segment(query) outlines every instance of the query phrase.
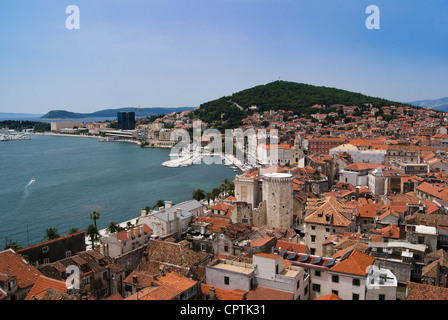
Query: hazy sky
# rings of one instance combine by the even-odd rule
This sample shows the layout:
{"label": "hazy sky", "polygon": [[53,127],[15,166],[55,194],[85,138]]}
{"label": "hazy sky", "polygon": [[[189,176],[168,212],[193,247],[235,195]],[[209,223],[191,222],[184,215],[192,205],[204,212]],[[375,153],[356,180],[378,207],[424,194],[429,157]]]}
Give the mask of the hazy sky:
{"label": "hazy sky", "polygon": [[[201,103],[261,84],[265,84],[278,79],[339,88],[398,101],[409,101],[448,96],[448,0],[415,0],[411,1],[385,0],[327,0],[102,0],[0,0],[0,112],[18,112],[45,113],[53,109],[87,112],[127,106],[160,107],[197,106]],[[365,26],[368,5],[376,5],[380,10],[380,30],[370,30]],[[75,4],[80,9],[80,29],[68,30],[66,7]]]}

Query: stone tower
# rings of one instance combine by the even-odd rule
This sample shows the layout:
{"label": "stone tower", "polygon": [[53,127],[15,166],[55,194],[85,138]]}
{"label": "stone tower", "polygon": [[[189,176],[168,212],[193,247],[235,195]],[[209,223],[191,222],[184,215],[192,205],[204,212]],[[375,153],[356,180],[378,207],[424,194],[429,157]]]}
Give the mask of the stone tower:
{"label": "stone tower", "polygon": [[291,228],[293,221],[293,177],[291,174],[283,173],[267,173],[262,176],[263,184],[262,190],[263,202],[265,202],[266,214],[266,224],[272,227],[283,228]]}

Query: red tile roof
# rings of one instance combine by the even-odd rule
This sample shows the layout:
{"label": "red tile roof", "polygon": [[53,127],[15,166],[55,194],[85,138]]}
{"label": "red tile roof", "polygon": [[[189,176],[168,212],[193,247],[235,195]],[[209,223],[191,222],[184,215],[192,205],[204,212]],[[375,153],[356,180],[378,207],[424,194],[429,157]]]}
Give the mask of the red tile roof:
{"label": "red tile roof", "polygon": [[361,252],[357,250],[353,250],[349,257],[337,263],[329,270],[342,273],[351,274],[364,276],[367,274],[368,268],[375,262],[375,258]]}
{"label": "red tile roof", "polygon": [[180,275],[175,272],[166,273],[164,276],[159,277],[153,282],[157,287],[152,287],[146,288],[140,291],[133,295],[129,296],[126,300],[172,300],[184,292],[188,290],[197,285],[197,282],[187,277]]}
{"label": "red tile roof", "polygon": [[[224,288],[214,287],[217,300],[245,300],[247,293],[246,291],[238,290],[229,290]],[[210,285],[203,283],[201,283],[201,293],[208,296],[210,292]]]}
{"label": "red tile roof", "polygon": [[49,278],[44,276],[40,276],[35,283],[25,298],[25,300],[34,300],[34,297],[39,300],[45,295],[48,289],[52,289],[61,293],[65,293],[67,291],[67,287],[65,281],[61,281]]}
{"label": "red tile roof", "polygon": [[[354,211],[347,204],[339,202],[334,195],[326,198],[322,204],[314,211],[308,215],[305,219],[305,223],[326,224],[334,226],[339,226],[346,227],[350,225],[351,221],[344,216],[343,213],[350,214]],[[329,220],[326,219],[329,218]]]}
{"label": "red tile roof", "polygon": [[429,285],[416,283],[412,282],[407,282],[407,300],[448,300],[448,288],[440,287]]}
{"label": "red tile roof", "polygon": [[[118,232],[117,231],[117,236],[120,241],[124,242],[130,240],[128,236],[128,230],[130,233],[130,235],[132,239],[139,235],[141,235],[149,233],[151,231],[152,231],[150,227],[145,224],[140,224],[140,225]],[[143,227],[143,234],[141,231],[141,227]]]}
{"label": "red tile roof", "polygon": [[308,251],[307,245],[298,243],[280,240],[278,240],[275,246],[276,248],[277,249],[281,251],[286,250],[293,252],[305,253],[309,252]]}
{"label": "red tile roof", "polygon": [[446,200],[448,200],[448,186],[444,185],[432,184],[426,183],[428,182],[424,182],[417,186],[416,190],[426,193],[430,195],[439,199]]}
{"label": "red tile roof", "polygon": [[27,288],[32,286],[42,274],[38,269],[31,265],[27,262],[17,253],[10,249],[0,252],[0,273],[4,279],[16,278],[17,286],[21,289]]}
{"label": "red tile roof", "polygon": [[333,293],[332,293],[324,296],[318,297],[312,300],[344,300],[337,295]]}
{"label": "red tile roof", "polygon": [[267,243],[275,238],[276,237],[270,237],[266,238],[261,238],[253,240],[250,243],[250,247],[257,247],[265,245]]}
{"label": "red tile roof", "polygon": [[248,292],[246,301],[247,300],[292,300],[293,298],[293,293],[274,289],[269,288],[260,286],[257,286]]}
{"label": "red tile roof", "polygon": [[400,239],[401,235],[400,230],[396,225],[392,224],[389,225],[381,229],[374,230],[370,230],[370,232],[380,234],[382,237],[387,238]]}

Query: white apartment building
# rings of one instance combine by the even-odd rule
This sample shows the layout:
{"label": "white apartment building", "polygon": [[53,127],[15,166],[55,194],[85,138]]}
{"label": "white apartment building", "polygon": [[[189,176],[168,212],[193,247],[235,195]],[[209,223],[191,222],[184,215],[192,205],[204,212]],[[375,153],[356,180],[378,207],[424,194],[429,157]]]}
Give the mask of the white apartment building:
{"label": "white apartment building", "polygon": [[382,269],[379,273],[374,265],[375,258],[356,250],[347,251],[340,259],[325,258],[306,254],[301,254],[289,252],[282,252],[283,256],[292,263],[304,268],[309,275],[310,279],[310,300],[334,293],[344,300],[396,300],[397,280],[390,270]]}
{"label": "white apartment building", "polygon": [[100,245],[100,250],[103,255],[113,258],[130,251],[142,246],[146,244],[149,240],[152,234],[152,230],[148,226],[144,224],[140,224],[136,226],[107,236],[102,238]]}
{"label": "white apartment building", "polygon": [[163,238],[170,236],[177,238],[180,238],[181,234],[187,231],[191,219],[195,216],[203,216],[204,212],[204,208],[202,204],[196,200],[189,200],[173,206],[170,201],[166,201],[164,207],[160,207],[157,211],[152,211],[147,214],[145,210],[141,210],[141,217],[139,218],[139,222],[145,224],[151,228],[154,235]]}
{"label": "white apartment building", "polygon": [[286,268],[282,256],[275,254],[258,253],[253,256],[253,263],[246,263],[222,259],[215,260],[208,265],[206,269],[206,283],[212,286],[232,290],[240,290],[248,292],[260,287],[276,290],[284,294],[289,294],[291,300],[308,300],[309,287],[308,283],[309,279],[304,269],[299,266],[291,265]]}

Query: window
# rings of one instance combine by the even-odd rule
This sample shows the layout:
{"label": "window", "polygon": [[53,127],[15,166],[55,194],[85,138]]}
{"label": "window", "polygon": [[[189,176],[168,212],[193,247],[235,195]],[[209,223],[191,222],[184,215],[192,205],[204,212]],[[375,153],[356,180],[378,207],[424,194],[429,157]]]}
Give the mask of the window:
{"label": "window", "polygon": [[47,246],[46,246],[42,248],[42,252],[45,253],[47,253],[49,251],[49,247]]}
{"label": "window", "polygon": [[313,284],[312,286],[312,290],[315,292],[320,292],[321,288],[321,285],[319,284]]}
{"label": "window", "polygon": [[319,270],[315,270],[314,274],[315,272],[315,276],[320,277],[321,275],[321,271]]}
{"label": "window", "polygon": [[72,253],[71,255],[71,250],[67,250],[65,253],[65,256],[66,258],[71,257]]}
{"label": "window", "polygon": [[339,283],[339,276],[337,275],[333,275],[332,278],[332,282]]}
{"label": "window", "polygon": [[385,300],[385,295],[384,294],[380,294],[379,296],[379,300]]}
{"label": "window", "polygon": [[43,260],[43,264],[47,264],[50,263],[50,259],[48,258],[44,258]]}
{"label": "window", "polygon": [[103,276],[103,280],[107,280],[108,278],[108,271],[104,271],[103,274],[102,278]]}
{"label": "window", "polygon": [[353,283],[352,281],[353,286],[360,286],[360,280],[358,279],[353,279]]}
{"label": "window", "polygon": [[332,290],[332,294],[333,293],[336,295],[338,295],[338,290]]}
{"label": "window", "polygon": [[16,279],[13,279],[8,283],[8,287],[9,291],[10,291],[15,288],[17,284]]}
{"label": "window", "polygon": [[227,245],[224,246],[224,251],[227,252],[229,251],[229,246]]}
{"label": "window", "polygon": [[311,242],[315,242],[316,236],[315,235],[311,235]]}
{"label": "window", "polygon": [[206,250],[206,244],[201,244],[201,251],[205,252]]}
{"label": "window", "polygon": [[224,283],[225,285],[229,285],[230,281],[229,277],[227,276],[225,276],[224,279]]}
{"label": "window", "polygon": [[352,300],[359,300],[359,294],[355,294],[355,292],[352,296]]}
{"label": "window", "polygon": [[279,268],[277,264],[276,266],[276,274],[280,273],[279,272]]}
{"label": "window", "polygon": [[298,280],[296,284],[296,289],[299,289],[300,287],[300,280]]}

